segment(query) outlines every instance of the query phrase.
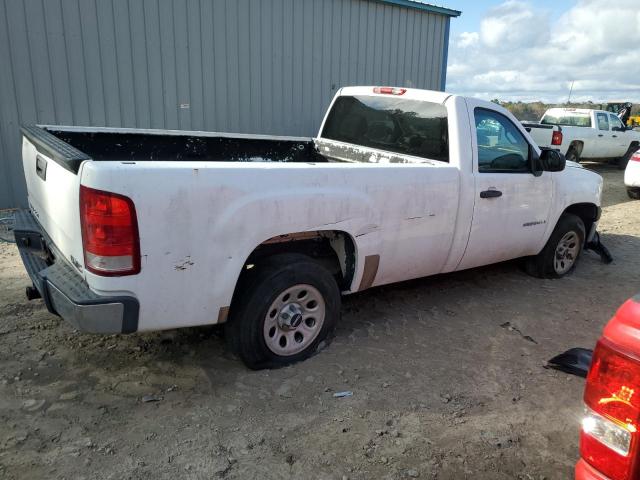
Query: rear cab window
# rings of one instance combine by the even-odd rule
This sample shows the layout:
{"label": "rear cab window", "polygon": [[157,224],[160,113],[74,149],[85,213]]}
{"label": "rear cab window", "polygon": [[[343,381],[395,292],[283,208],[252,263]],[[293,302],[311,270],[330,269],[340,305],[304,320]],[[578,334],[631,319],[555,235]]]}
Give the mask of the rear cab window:
{"label": "rear cab window", "polygon": [[446,107],[442,104],[427,101],[401,98],[397,96],[341,96],[336,99],[324,125],[321,136],[327,139],[390,152],[449,163],[448,120]]}
{"label": "rear cab window", "polygon": [[541,121],[542,124],[564,126],[587,127],[591,127],[592,125],[591,118],[589,113],[570,111],[561,112],[553,111],[544,115]]}

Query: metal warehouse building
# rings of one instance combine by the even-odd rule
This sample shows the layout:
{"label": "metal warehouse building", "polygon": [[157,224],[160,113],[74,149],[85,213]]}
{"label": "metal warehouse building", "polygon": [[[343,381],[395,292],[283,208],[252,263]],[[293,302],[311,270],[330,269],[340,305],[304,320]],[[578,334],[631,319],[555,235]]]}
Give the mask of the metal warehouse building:
{"label": "metal warehouse building", "polygon": [[444,90],[450,19],[461,12],[412,0],[0,0],[0,208],[26,206],[26,193],[21,162],[20,125],[31,123],[220,131],[315,136],[325,110],[336,90],[347,85],[391,85]]}

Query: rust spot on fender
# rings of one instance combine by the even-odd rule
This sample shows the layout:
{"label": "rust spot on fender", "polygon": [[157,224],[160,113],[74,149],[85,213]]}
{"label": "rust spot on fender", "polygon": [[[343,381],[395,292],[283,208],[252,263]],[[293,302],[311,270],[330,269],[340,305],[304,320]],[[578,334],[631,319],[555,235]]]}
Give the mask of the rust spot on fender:
{"label": "rust spot on fender", "polygon": [[229,306],[224,307],[220,308],[218,316],[218,320],[217,323],[224,323],[227,321],[228,317],[229,310]]}
{"label": "rust spot on fender", "polygon": [[309,231],[307,232],[300,232],[282,235],[274,237],[264,242],[263,241],[263,245],[270,244],[288,242],[300,240],[311,239],[321,236],[321,232],[317,231]]}
{"label": "rust spot on fender", "polygon": [[182,271],[187,270],[190,266],[194,265],[194,262],[192,261],[190,256],[186,256],[184,260],[177,264],[174,268],[177,271]]}
{"label": "rust spot on fender", "polygon": [[364,290],[370,287],[373,283],[377,274],[378,269],[379,265],[380,255],[371,255],[365,257],[364,271],[360,285],[359,290],[360,291]]}

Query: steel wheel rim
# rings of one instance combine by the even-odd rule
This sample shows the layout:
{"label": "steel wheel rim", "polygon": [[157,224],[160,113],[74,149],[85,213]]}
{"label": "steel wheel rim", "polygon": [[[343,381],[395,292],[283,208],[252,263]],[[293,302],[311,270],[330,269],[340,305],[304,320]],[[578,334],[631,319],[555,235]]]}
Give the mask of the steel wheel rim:
{"label": "steel wheel rim", "polygon": [[266,346],[275,354],[281,356],[290,356],[300,353],[312,344],[319,334],[324,323],[326,312],[326,306],[323,296],[317,288],[307,284],[297,284],[279,293],[266,312],[263,330],[263,336]]}
{"label": "steel wheel rim", "polygon": [[573,266],[579,254],[581,245],[580,244],[580,239],[577,233],[573,231],[569,231],[563,236],[557,245],[554,256],[554,268],[556,273],[560,275],[567,273]]}

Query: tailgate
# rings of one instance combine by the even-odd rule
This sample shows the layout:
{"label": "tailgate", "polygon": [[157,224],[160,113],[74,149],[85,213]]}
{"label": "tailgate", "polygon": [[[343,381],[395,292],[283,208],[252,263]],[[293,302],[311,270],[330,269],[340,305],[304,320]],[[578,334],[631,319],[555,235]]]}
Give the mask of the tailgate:
{"label": "tailgate", "polygon": [[553,125],[550,125],[535,123],[522,122],[522,124],[525,129],[529,134],[536,144],[540,147],[552,147],[553,133],[555,129]]}
{"label": "tailgate", "polygon": [[22,150],[23,165],[28,193],[29,206],[49,240],[54,244],[57,251],[79,270],[83,263],[83,255],[79,208],[79,199],[80,177],[78,172],[83,161],[90,159],[87,155],[59,139],[42,127],[34,126],[26,126],[22,128],[23,137]]}

